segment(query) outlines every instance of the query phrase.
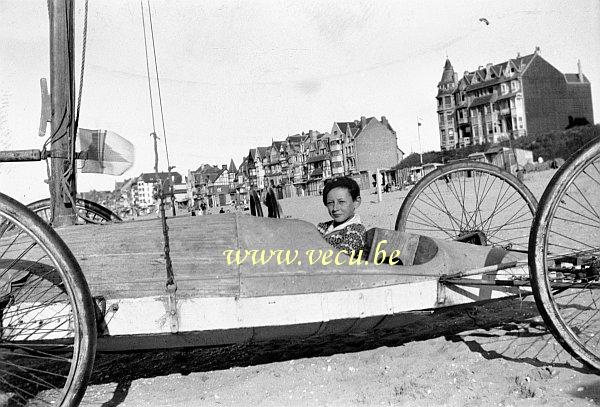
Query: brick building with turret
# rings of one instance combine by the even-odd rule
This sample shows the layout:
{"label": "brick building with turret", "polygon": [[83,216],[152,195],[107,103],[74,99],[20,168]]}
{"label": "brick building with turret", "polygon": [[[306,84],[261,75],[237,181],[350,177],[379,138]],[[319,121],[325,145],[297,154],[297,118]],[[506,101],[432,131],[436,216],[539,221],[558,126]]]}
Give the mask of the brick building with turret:
{"label": "brick building with turret", "polygon": [[529,134],[537,134],[571,127],[575,124],[593,123],[593,113],[590,82],[582,72],[580,63],[578,61],[578,73],[562,73],[541,57],[539,46],[533,54],[517,57],[495,65],[490,63],[471,72],[467,71],[459,78],[450,61],[446,59],[436,97],[441,149],[446,150],[463,147],[474,144],[492,143]]}

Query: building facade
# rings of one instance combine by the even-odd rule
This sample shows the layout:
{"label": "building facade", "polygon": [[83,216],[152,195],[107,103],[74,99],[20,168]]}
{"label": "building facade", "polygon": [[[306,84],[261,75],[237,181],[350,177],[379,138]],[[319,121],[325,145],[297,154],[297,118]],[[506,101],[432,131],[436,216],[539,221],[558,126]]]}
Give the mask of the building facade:
{"label": "building facade", "polygon": [[474,144],[495,143],[506,139],[520,137],[527,134],[536,134],[568,128],[574,122],[593,123],[593,113],[590,82],[582,72],[578,62],[578,73],[562,73],[541,57],[539,46],[533,54],[517,57],[495,65],[491,63],[472,72],[466,71],[460,79],[449,60],[446,60],[436,96],[441,149],[446,150],[463,147]]}
{"label": "building facade", "polygon": [[141,208],[147,208],[157,204],[157,201],[155,197],[157,190],[159,180],[161,181],[164,189],[170,188],[173,184],[182,184],[182,175],[176,172],[159,172],[158,174],[154,173],[143,173],[138,177],[134,191],[135,195],[135,203]]}

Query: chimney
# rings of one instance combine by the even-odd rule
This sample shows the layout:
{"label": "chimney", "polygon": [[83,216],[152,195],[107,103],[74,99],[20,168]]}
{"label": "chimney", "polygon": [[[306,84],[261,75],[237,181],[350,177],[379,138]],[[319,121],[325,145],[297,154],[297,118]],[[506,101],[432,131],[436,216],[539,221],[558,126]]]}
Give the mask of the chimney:
{"label": "chimney", "polygon": [[314,142],[316,139],[316,132],[313,130],[309,130],[309,137],[311,142]]}
{"label": "chimney", "polygon": [[541,54],[541,51],[539,46],[536,46],[535,49],[535,53],[537,54]]}
{"label": "chimney", "polygon": [[361,126],[360,124],[361,129],[364,129],[366,126],[366,118],[365,116],[361,116]]}
{"label": "chimney", "polygon": [[455,86],[458,82],[458,73],[455,72],[453,77],[454,81]]}
{"label": "chimney", "polygon": [[354,123],[357,128],[359,124],[359,121],[358,120],[354,120]]}
{"label": "chimney", "polygon": [[521,57],[520,53],[517,53],[516,59],[517,57],[517,59]]}
{"label": "chimney", "polygon": [[584,82],[583,77],[581,66],[581,63],[579,59],[578,60],[578,64],[577,62],[578,68],[578,77],[580,82]]}
{"label": "chimney", "polygon": [[487,63],[486,66],[486,70],[488,70],[494,65],[491,63]]}
{"label": "chimney", "polygon": [[222,169],[225,170],[227,170],[227,165],[222,165]]}
{"label": "chimney", "polygon": [[385,125],[386,127],[388,124],[388,122],[386,117],[384,116],[382,116],[381,119],[381,123]]}

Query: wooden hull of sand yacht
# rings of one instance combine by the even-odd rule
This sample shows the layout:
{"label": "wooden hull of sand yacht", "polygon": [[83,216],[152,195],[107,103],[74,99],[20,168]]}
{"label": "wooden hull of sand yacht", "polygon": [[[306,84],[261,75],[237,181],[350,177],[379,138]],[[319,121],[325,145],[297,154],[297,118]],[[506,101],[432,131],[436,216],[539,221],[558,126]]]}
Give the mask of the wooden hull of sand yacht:
{"label": "wooden hull of sand yacht", "polygon": [[[168,218],[170,253],[177,290],[167,291],[163,234],[160,219],[155,219],[106,225],[89,225],[57,229],[79,262],[101,312],[99,349],[108,351],[195,346],[213,346],[283,338],[360,332],[376,328],[388,328],[410,321],[415,312],[476,301],[482,301],[518,293],[514,287],[453,287],[439,283],[439,277],[512,260],[507,253],[501,250],[453,242],[434,240],[425,237],[377,229],[369,232],[372,247],[369,258],[359,263],[330,247],[311,223],[295,220],[259,218],[238,214]],[[402,265],[375,264],[377,243],[380,251],[398,250]],[[235,262],[236,252],[241,257]]]}

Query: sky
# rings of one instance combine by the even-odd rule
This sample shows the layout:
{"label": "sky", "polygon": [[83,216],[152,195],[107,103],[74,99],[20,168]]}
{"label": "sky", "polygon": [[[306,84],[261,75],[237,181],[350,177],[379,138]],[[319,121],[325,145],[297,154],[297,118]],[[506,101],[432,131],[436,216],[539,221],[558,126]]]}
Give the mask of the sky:
{"label": "sky", "polygon": [[[155,124],[152,124],[140,1],[90,1],[83,87],[79,125],[83,128],[111,130],[135,144],[135,163],[122,177],[81,173],[78,178],[78,191],[113,189],[115,182],[154,170],[154,151],[150,133],[156,128],[160,147],[159,170],[167,170],[164,142],[166,138],[170,164],[184,176],[204,163],[222,165],[233,159],[237,166],[250,149],[312,129],[330,133],[334,121],[354,121],[363,116],[386,117],[397,134],[399,146],[405,153],[440,150],[435,95],[447,56],[460,76],[479,67],[532,53],[539,45],[542,57],[564,73],[577,73],[577,60],[591,83],[596,123],[600,114],[600,2],[596,0],[489,1],[485,0],[327,1],[288,0],[276,1],[150,1],[164,116],[164,130],[160,117],[155,74],[152,70]],[[0,0],[0,149],[40,149],[45,139],[38,137],[41,100],[38,79],[49,76],[49,26],[46,2],[29,0]],[[46,163],[0,163],[0,191],[25,203],[48,196]],[[81,62],[84,1],[75,2],[75,60],[77,88]],[[417,115],[424,120],[417,132]]]}

